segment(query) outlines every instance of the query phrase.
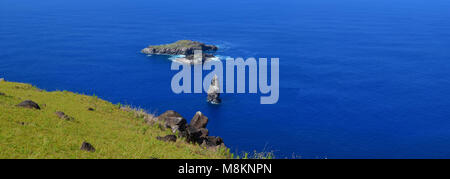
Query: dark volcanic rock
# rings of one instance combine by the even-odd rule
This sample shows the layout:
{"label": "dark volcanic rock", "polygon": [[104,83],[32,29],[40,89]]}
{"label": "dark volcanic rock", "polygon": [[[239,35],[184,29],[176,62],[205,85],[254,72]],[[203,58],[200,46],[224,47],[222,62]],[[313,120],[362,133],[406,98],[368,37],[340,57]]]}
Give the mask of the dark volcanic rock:
{"label": "dark volcanic rock", "polygon": [[6,94],[1,92],[0,91],[0,96],[6,96]]}
{"label": "dark volcanic rock", "polygon": [[217,75],[214,75],[213,79],[211,80],[211,84],[207,92],[207,102],[211,103],[212,104],[219,104],[221,103],[221,99],[219,98],[220,94],[220,90],[219,81]]}
{"label": "dark volcanic rock", "polygon": [[159,120],[162,120],[169,117],[182,117],[180,114],[175,111],[171,110],[169,110],[165,112],[159,116],[158,117]]}
{"label": "dark volcanic rock", "polygon": [[220,96],[219,93],[209,93],[207,96],[207,102],[210,102],[212,104],[220,104],[221,102],[221,100],[219,96]]}
{"label": "dark volcanic rock", "polygon": [[201,138],[206,138],[209,134],[209,130],[205,128],[200,128],[202,129],[199,129],[201,133],[201,137],[200,135]]}
{"label": "dark volcanic rock", "polygon": [[207,137],[206,137],[202,144],[203,146],[210,147],[214,147],[219,146],[223,144],[223,139],[221,137],[209,136]]}
{"label": "dark volcanic rock", "polygon": [[88,111],[95,111],[95,109],[90,107],[89,106]]}
{"label": "dark volcanic rock", "polygon": [[38,104],[30,100],[26,100],[17,105],[19,107],[29,108],[32,109],[36,109],[40,110],[41,109]]}
{"label": "dark volcanic rock", "polygon": [[181,137],[185,137],[187,142],[192,143],[202,144],[204,141],[205,140],[208,138],[209,132],[206,128],[202,128],[198,129],[190,125],[189,124],[186,128],[186,130],[181,132],[180,135]]}
{"label": "dark volcanic rock", "polygon": [[91,144],[85,141],[85,142],[82,143],[80,150],[84,150],[90,152],[95,152],[96,150]]}
{"label": "dark volcanic rock", "polygon": [[65,120],[70,121],[74,120],[74,118],[67,115],[63,112],[59,111],[55,112],[55,113],[60,119],[64,119]]}
{"label": "dark volcanic rock", "polygon": [[190,123],[190,125],[198,129],[202,128],[206,128],[206,127],[208,123],[208,117],[207,117],[204,115],[199,111],[198,111],[191,120]]}
{"label": "dark volcanic rock", "polygon": [[217,51],[219,47],[212,45],[208,45],[200,42],[188,40],[180,40],[176,42],[171,44],[160,45],[150,46],[146,48],[144,48],[141,52],[145,54],[157,54],[176,55],[189,55],[194,54],[195,49],[196,50],[207,51]]}
{"label": "dark volcanic rock", "polygon": [[190,125],[187,125],[186,130],[181,132],[180,135],[183,137],[185,137],[187,142],[192,143],[196,143],[201,144],[203,141],[202,135],[202,131]]}
{"label": "dark volcanic rock", "polygon": [[158,140],[169,142],[176,142],[177,138],[175,135],[167,135],[163,137],[158,136],[157,139]]}
{"label": "dark volcanic rock", "polygon": [[184,131],[186,127],[187,121],[178,113],[172,110],[169,110],[157,117],[156,121],[158,121],[162,122],[165,126],[166,128],[170,128],[173,130],[171,131],[175,133],[178,131]]}
{"label": "dark volcanic rock", "polygon": [[[216,150],[220,147],[225,147],[222,138],[213,136],[209,136],[209,132],[206,128],[208,121],[208,117],[205,116],[199,111],[195,114],[190,123],[191,124],[187,124],[185,119],[178,113],[172,110],[168,110],[156,118],[156,121],[163,125],[167,128],[172,128],[172,132],[174,133],[178,132],[178,136],[186,139],[186,142],[190,143],[199,144],[207,148]],[[177,136],[173,135],[169,135],[162,137],[157,137],[158,140],[165,141],[175,142],[177,140]]]}

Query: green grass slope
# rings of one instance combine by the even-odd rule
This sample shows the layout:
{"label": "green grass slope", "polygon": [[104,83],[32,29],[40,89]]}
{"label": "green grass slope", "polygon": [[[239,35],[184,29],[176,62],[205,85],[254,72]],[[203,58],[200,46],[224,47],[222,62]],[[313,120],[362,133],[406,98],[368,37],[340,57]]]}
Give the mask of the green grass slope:
{"label": "green grass slope", "polygon": [[[204,158],[230,158],[229,152],[224,150],[216,151],[202,148],[197,145],[189,144],[180,139],[174,143],[159,141],[155,137],[170,134],[170,131],[147,125],[141,117],[134,112],[122,110],[119,106],[92,96],[81,95],[65,91],[46,92],[28,84],[9,82],[0,82],[0,92],[5,94],[0,96],[0,158],[130,158],[160,158],[187,158],[191,159]],[[32,100],[40,105],[42,110],[28,109],[15,106],[25,100]],[[83,141],[91,143],[95,148],[96,152],[90,152],[79,150]],[[75,119],[71,121],[60,119],[54,112],[61,111]],[[94,108],[94,112],[87,109]]]}

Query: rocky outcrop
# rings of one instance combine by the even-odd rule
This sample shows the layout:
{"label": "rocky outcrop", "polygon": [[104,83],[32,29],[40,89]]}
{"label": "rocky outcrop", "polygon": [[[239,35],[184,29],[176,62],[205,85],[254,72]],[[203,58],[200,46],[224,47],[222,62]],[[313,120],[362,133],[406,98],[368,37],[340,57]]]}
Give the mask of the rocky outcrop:
{"label": "rocky outcrop", "polygon": [[221,103],[221,99],[219,98],[220,94],[220,90],[219,81],[217,75],[214,75],[213,80],[212,78],[211,84],[207,92],[207,102],[214,104],[219,104]]}
{"label": "rocky outcrop", "polygon": [[80,148],[80,150],[82,150],[90,152],[95,152],[96,150],[91,144],[85,141],[86,142],[83,142]]}
{"label": "rocky outcrop", "polygon": [[201,136],[199,137],[204,138],[208,136],[209,136],[209,130],[205,128],[200,128],[199,131],[201,132]]}
{"label": "rocky outcrop", "polygon": [[206,138],[201,145],[207,147],[215,147],[223,145],[223,139],[220,137],[211,136],[207,136]]}
{"label": "rocky outcrop", "polygon": [[186,128],[186,130],[180,133],[180,136],[186,138],[186,141],[190,143],[196,143],[201,144],[203,139],[201,138],[202,134],[202,131],[190,125],[187,125]]}
{"label": "rocky outcrop", "polygon": [[[147,123],[152,124],[161,124],[167,128],[171,129],[173,133],[178,133],[179,136],[185,138],[187,142],[201,145],[208,148],[212,148],[216,149],[218,147],[225,147],[222,138],[213,136],[209,136],[209,131],[206,127],[209,120],[205,115],[198,111],[191,120],[189,124],[187,124],[185,119],[178,113],[172,110],[168,110],[159,116],[155,118],[150,121],[147,121]],[[158,137],[156,139],[165,141],[169,140],[173,140],[173,136],[166,136],[164,137]]]}
{"label": "rocky outcrop", "polygon": [[147,54],[153,54],[174,55],[193,55],[195,50],[200,50],[204,52],[209,52],[209,51],[213,52],[218,50],[218,47],[213,45],[208,45],[200,42],[188,40],[179,40],[179,41],[169,44],[160,45],[156,45],[150,46],[141,50],[142,53]]}
{"label": "rocky outcrop", "polygon": [[30,100],[26,100],[22,102],[17,105],[19,107],[27,108],[31,109],[35,109],[39,110],[41,109],[39,105],[36,103]]}
{"label": "rocky outcrop", "polygon": [[223,141],[220,137],[210,136],[209,135],[209,131],[206,127],[208,122],[208,118],[199,111],[198,111],[192,119],[190,123],[189,125],[188,123],[187,136],[188,142],[191,142],[196,143],[208,148],[212,148],[210,147],[216,148],[220,146],[225,147]]}
{"label": "rocky outcrop", "polygon": [[178,113],[172,110],[169,110],[154,119],[155,123],[156,122],[162,123],[166,128],[170,128],[171,129],[173,133],[175,133],[179,131],[184,131],[186,127],[187,122],[185,118],[184,118]]}
{"label": "rocky outcrop", "polygon": [[158,136],[157,139],[158,140],[168,142],[176,142],[177,138],[175,135],[167,135],[163,137]]}
{"label": "rocky outcrop", "polygon": [[190,125],[198,129],[205,128],[206,128],[206,126],[208,122],[208,117],[207,117],[204,115],[199,111],[198,111],[191,120],[190,123]]}

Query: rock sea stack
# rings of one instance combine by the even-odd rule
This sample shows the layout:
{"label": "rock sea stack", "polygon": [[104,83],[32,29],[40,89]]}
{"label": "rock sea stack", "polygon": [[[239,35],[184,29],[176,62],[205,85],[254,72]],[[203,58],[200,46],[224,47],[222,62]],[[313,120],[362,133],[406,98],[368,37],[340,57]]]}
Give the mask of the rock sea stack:
{"label": "rock sea stack", "polygon": [[219,81],[217,75],[214,75],[213,80],[212,78],[211,84],[207,92],[207,102],[211,103],[212,104],[219,104],[221,103],[221,99],[219,98],[220,94],[220,90]]}

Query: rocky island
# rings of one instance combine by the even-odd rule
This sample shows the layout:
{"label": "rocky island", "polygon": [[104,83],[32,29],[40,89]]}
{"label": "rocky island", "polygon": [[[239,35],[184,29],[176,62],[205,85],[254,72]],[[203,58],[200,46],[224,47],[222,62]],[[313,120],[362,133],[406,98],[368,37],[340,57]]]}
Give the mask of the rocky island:
{"label": "rocky island", "polygon": [[[145,48],[141,50],[142,53],[150,55],[152,54],[163,55],[184,55],[174,60],[183,63],[194,64],[203,63],[206,61],[216,58],[212,53],[218,50],[218,47],[214,45],[210,45],[195,41],[187,40],[180,40],[170,44],[158,45],[152,45]],[[193,56],[196,51],[201,52],[201,59],[195,59],[200,57]]]}

